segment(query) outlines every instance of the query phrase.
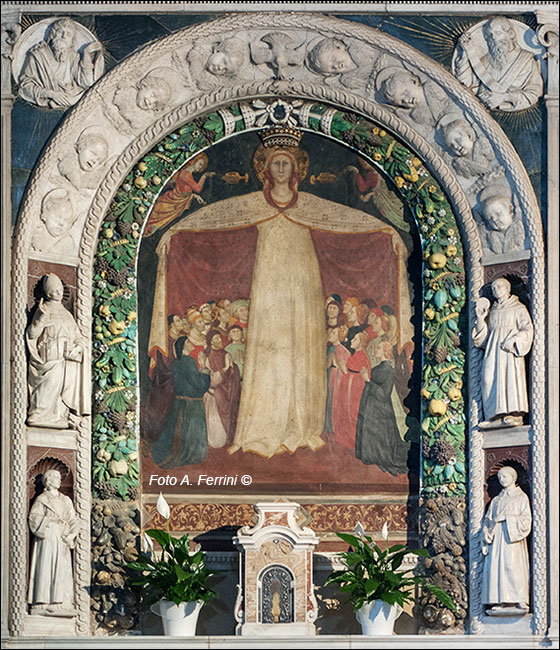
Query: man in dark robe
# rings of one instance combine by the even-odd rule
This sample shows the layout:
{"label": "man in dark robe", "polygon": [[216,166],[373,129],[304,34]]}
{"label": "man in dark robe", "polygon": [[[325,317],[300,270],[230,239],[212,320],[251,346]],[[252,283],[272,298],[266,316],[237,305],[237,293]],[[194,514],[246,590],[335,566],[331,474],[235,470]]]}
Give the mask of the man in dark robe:
{"label": "man in dark robe", "polygon": [[172,375],[175,398],[165,422],[161,436],[152,448],[152,458],[157,465],[165,469],[201,463],[205,460],[207,452],[207,427],[203,397],[210,387],[210,371],[206,369],[199,370],[196,360],[190,356],[194,345],[185,337],[180,337],[175,344],[176,359],[173,364]]}

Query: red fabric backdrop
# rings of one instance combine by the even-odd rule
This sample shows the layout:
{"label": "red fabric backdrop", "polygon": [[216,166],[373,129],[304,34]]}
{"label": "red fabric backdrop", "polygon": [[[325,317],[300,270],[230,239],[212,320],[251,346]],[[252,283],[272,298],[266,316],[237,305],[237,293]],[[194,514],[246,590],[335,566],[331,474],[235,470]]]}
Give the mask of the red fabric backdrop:
{"label": "red fabric backdrop", "polygon": [[[248,298],[250,293],[258,232],[255,226],[230,231],[180,232],[172,237],[167,263],[167,298],[168,314],[183,314],[191,304],[201,304],[210,300]],[[318,256],[325,296],[336,292],[343,298],[354,296],[359,299],[372,298],[380,305],[388,305],[397,311],[398,269],[390,235],[384,233],[346,234],[313,231],[312,236]]]}

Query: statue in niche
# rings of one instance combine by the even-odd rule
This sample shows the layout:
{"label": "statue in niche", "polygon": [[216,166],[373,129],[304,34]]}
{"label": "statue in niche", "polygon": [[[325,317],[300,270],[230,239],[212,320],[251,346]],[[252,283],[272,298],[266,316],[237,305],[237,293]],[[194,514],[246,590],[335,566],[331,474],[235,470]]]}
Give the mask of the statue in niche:
{"label": "statue in niche", "polygon": [[53,109],[65,109],[75,104],[87,89],[101,76],[103,68],[102,45],[97,41],[90,42],[81,47],[79,40],[79,27],[74,21],[65,17],[54,21],[48,28],[44,38],[29,49],[18,77],[19,95],[28,102]]}
{"label": "statue in niche", "polygon": [[58,161],[58,172],[77,190],[92,190],[98,187],[107,170],[108,162],[109,146],[106,137],[102,135],[100,126],[94,125],[86,128],[81,132],[74,146],[75,155],[66,156]]}
{"label": "statue in niche", "polygon": [[40,223],[33,234],[31,242],[31,251],[54,255],[60,257],[77,255],[77,247],[71,232],[72,227],[78,218],[71,195],[66,189],[59,188],[49,191],[44,197],[41,204]]}
{"label": "statue in niche", "polygon": [[52,616],[70,617],[75,615],[74,600],[74,585],[72,568],[71,549],[75,548],[79,527],[79,521],[70,498],[60,493],[61,475],[57,469],[47,469],[41,479],[46,490],[37,497],[30,510],[28,520],[33,539],[28,598],[32,614]]}
{"label": "statue in niche", "polygon": [[260,582],[260,601],[261,603],[260,622],[265,624],[288,623],[294,623],[294,578],[289,569],[281,565],[271,565],[263,570]]}
{"label": "statue in niche", "polygon": [[450,104],[449,98],[443,89],[438,85],[428,80],[423,82],[417,75],[402,67],[390,64],[375,75],[375,86],[379,100],[391,106],[398,117],[412,125],[415,129],[424,134],[431,134],[441,115],[448,111]]}
{"label": "statue in niche", "polygon": [[205,43],[195,43],[187,54],[186,58],[188,65],[188,70],[184,70],[184,66],[178,66],[187,85],[194,85],[200,90],[209,90],[224,83],[239,83],[247,80],[243,74],[249,63],[249,47],[244,41],[236,37],[230,37],[209,45]]}
{"label": "statue in niche", "polygon": [[[543,92],[543,81],[537,59],[532,52],[520,46],[515,27],[516,22],[501,16],[486,20],[481,27],[477,26],[461,35],[452,65],[454,74],[459,81],[473,91],[487,107],[508,112],[520,111],[536,104]],[[519,30],[529,30],[520,24]]]}
{"label": "statue in niche", "polygon": [[476,322],[473,332],[473,341],[476,346],[484,349],[481,383],[484,415],[485,420],[479,424],[479,428],[493,428],[519,426],[523,425],[523,414],[529,412],[524,358],[530,350],[533,338],[533,326],[528,310],[511,291],[511,283],[505,278],[501,277],[493,281],[491,285],[492,292],[496,300],[490,309],[490,301],[483,297],[476,302]]}
{"label": "statue in niche", "polygon": [[517,484],[517,472],[512,466],[504,466],[498,472],[498,479],[503,489],[490,503],[482,525],[484,564],[482,579],[482,602],[489,607],[487,614],[495,616],[521,616],[528,612],[529,594],[529,559],[527,545],[527,537],[531,531],[532,516],[528,497]]}
{"label": "statue in niche", "polygon": [[306,59],[306,65],[314,73],[322,76],[324,83],[329,84],[337,81],[346,87],[356,89],[368,87],[368,82],[377,64],[377,58],[371,48],[367,48],[356,42],[347,44],[339,38],[331,37],[326,37],[311,42]]}
{"label": "statue in niche", "polygon": [[520,218],[516,216],[513,203],[508,191],[496,186],[490,186],[483,191],[480,196],[480,211],[482,219],[479,229],[482,241],[483,251],[487,254],[494,254],[499,255],[524,249],[525,236],[524,227]]}
{"label": "statue in niche", "polygon": [[301,43],[298,45],[294,43],[294,39],[289,35],[281,32],[273,32],[263,36],[257,43],[250,42],[251,58],[256,65],[266,64],[272,69],[276,79],[285,79],[289,78],[290,67],[302,65],[305,57],[305,52]]}
{"label": "statue in niche", "polygon": [[88,392],[90,388],[86,375],[88,363],[86,356],[86,344],[71,313],[62,305],[63,284],[56,274],[48,274],[43,281],[43,290],[46,300],[40,299],[35,313],[26,333],[26,340],[29,353],[28,383],[29,403],[27,425],[59,429],[75,428],[80,416],[88,414]]}
{"label": "statue in niche", "polygon": [[120,88],[115,91],[111,104],[104,104],[104,113],[116,130],[131,135],[138,132],[139,126],[146,126],[154,120],[169,105],[173,92],[173,80],[176,76],[176,72],[170,68],[155,68],[146,74],[137,84]]}

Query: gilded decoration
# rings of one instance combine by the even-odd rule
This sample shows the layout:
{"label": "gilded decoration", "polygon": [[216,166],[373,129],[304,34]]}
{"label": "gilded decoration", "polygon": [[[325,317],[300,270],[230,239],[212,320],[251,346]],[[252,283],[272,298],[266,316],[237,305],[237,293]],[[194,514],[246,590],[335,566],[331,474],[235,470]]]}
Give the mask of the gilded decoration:
{"label": "gilded decoration", "polygon": [[[322,504],[304,502],[303,505],[311,520],[305,524],[319,535],[344,530],[352,530],[359,520],[366,531],[379,531],[386,521],[390,532],[402,535],[407,533],[413,518],[409,513],[409,506],[405,504]],[[214,529],[220,526],[247,526],[253,523],[254,507],[247,503],[183,503],[171,505],[171,515],[169,521],[170,529],[178,531],[205,531]],[[145,525],[149,527],[163,527],[166,521],[157,513],[156,504],[146,503],[144,507],[147,513]]]}

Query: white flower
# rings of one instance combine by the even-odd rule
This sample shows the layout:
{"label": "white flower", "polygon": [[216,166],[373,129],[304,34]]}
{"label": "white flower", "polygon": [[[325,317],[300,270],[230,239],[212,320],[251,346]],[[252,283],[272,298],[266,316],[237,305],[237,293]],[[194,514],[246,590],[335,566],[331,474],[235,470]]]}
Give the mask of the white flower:
{"label": "white flower", "polygon": [[384,540],[387,540],[388,538],[388,526],[387,522],[385,522],[382,528],[382,529],[381,533]]}
{"label": "white flower", "polygon": [[161,491],[157,501],[156,505],[158,513],[166,519],[170,519],[170,508],[163,495]]}
{"label": "white flower", "polygon": [[145,553],[154,551],[154,546],[152,538],[150,537],[145,533],[144,534],[142,540],[142,551]]}
{"label": "white flower", "polygon": [[202,547],[201,544],[196,544],[196,545],[193,550],[189,554],[190,558],[200,551]]}
{"label": "white flower", "polygon": [[360,537],[365,535],[365,531],[361,522],[358,522],[353,531],[357,536],[361,536]]}

